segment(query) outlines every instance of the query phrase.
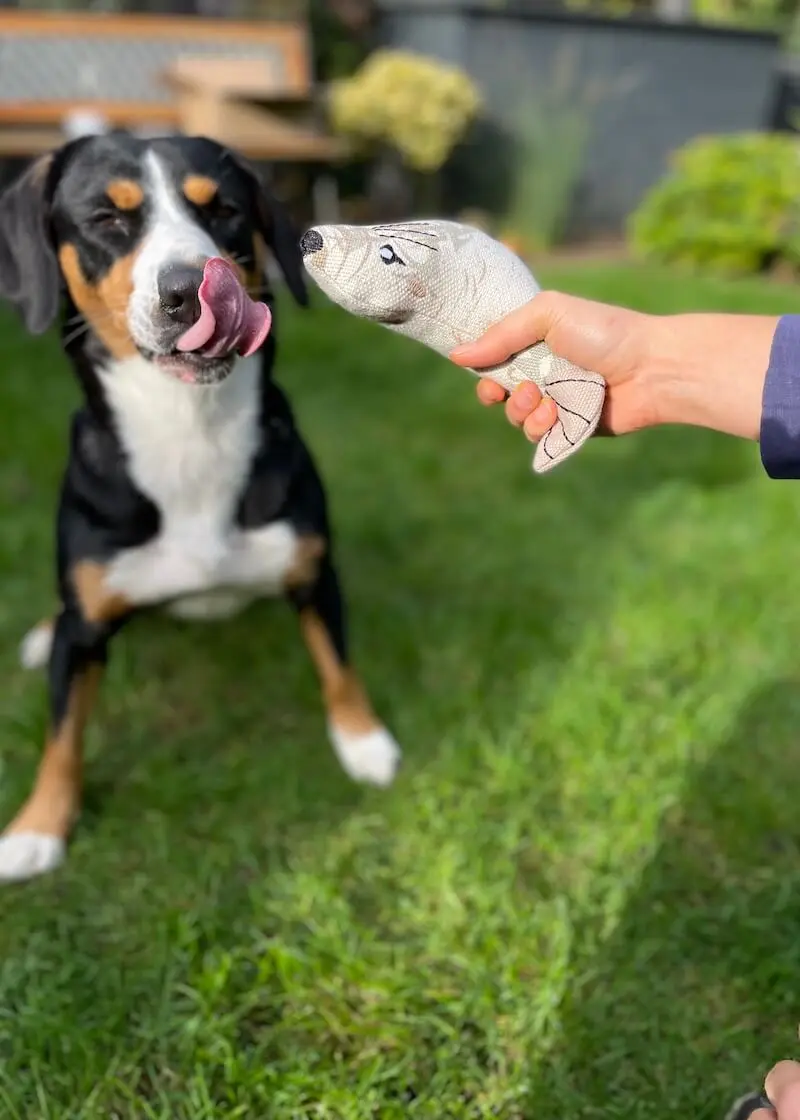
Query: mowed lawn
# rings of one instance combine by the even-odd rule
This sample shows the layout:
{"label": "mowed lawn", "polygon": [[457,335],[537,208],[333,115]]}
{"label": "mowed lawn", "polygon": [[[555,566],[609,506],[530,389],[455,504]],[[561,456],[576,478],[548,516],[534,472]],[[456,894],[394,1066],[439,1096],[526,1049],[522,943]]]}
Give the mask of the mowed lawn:
{"label": "mowed lawn", "polygon": [[[328,482],[351,609],[354,651],[377,705],[406,749],[403,771],[391,791],[357,788],[340,771],[327,744],[317,688],[290,611],[276,603],[212,627],[144,618],[118,638],[88,748],[86,807],[65,869],[49,878],[0,892],[0,1119],[17,1120],[247,1120],[535,1117],[719,1120],[733,1095],[752,1087],[772,1060],[796,1051],[800,1005],[800,487],[766,480],[755,447],[695,430],[664,430],[593,444],[549,477],[531,475],[529,445],[475,401],[471,377],[404,340],[316,303],[315,313],[283,315],[281,375]],[[0,334],[0,575],[0,813],[7,819],[29,787],[45,726],[43,676],[18,669],[15,649],[26,628],[51,608],[52,514],[75,392],[54,340],[28,341],[6,315]],[[691,281],[674,273],[597,267],[547,272],[546,283],[650,309],[800,310],[800,292],[775,286]]]}

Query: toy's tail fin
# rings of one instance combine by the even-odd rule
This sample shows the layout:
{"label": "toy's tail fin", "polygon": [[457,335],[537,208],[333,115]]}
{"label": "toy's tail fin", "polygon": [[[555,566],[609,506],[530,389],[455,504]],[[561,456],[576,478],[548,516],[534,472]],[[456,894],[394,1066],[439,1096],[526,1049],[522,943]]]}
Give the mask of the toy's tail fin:
{"label": "toy's tail fin", "polygon": [[538,473],[545,473],[576,451],[596,430],[601,414],[605,397],[605,380],[599,375],[582,369],[558,357],[554,357],[542,391],[557,403],[558,419],[538,444],[533,463],[534,470]]}
{"label": "toy's tail fin", "polygon": [[764,1109],[774,1113],[773,1106],[767,1097],[761,1092],[754,1092],[741,1097],[735,1101],[726,1115],[725,1120],[747,1120],[754,1112]]}

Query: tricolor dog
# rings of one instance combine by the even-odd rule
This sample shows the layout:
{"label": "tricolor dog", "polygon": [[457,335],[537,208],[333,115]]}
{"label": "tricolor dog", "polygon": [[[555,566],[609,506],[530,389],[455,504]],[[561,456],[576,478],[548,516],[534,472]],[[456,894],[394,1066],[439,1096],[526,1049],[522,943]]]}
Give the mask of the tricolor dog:
{"label": "tricolor dog", "polygon": [[49,666],[50,728],[32,793],[0,837],[0,881],[24,879],[53,869],[63,860],[69,833],[79,812],[82,736],[113,635],[139,610],[161,607],[185,619],[227,617],[261,596],[284,596],[298,612],[300,628],[320,679],[331,741],[344,769],[354,779],[386,786],[394,776],[401,752],[374,712],[347,654],[342,597],[332,552],[324,486],[273,372],[276,340],[264,265],[267,249],[273,254],[297,303],[307,304],[300,253],[290,221],[246,164],[230,151],[204,138],[138,139],[121,132],[78,139],[30,167],[0,198],[0,296],[17,308],[30,332],[38,335],[60,319],[62,344],[82,390],[82,404],[74,416],[56,523],[59,605],[55,617],[32,630],[21,647],[24,664]]}

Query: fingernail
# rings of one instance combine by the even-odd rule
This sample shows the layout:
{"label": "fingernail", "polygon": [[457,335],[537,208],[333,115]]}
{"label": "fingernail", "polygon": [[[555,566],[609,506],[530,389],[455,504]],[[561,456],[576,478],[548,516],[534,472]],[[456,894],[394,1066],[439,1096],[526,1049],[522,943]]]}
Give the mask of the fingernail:
{"label": "fingernail", "polygon": [[520,388],[513,394],[514,402],[521,408],[528,411],[533,411],[536,407],[537,403],[540,399],[540,395],[534,387],[526,384]]}
{"label": "fingernail", "polygon": [[551,410],[549,401],[543,399],[536,408],[532,414],[532,419],[538,424],[544,424],[550,421],[551,417]]}
{"label": "fingernail", "polygon": [[777,1102],[788,1084],[800,1082],[800,1064],[793,1060],[785,1060],[777,1062],[766,1076],[765,1087],[766,1094],[771,1101]]}
{"label": "fingernail", "polygon": [[452,359],[458,359],[469,353],[471,349],[471,344],[468,343],[459,345],[449,352],[449,357]]}

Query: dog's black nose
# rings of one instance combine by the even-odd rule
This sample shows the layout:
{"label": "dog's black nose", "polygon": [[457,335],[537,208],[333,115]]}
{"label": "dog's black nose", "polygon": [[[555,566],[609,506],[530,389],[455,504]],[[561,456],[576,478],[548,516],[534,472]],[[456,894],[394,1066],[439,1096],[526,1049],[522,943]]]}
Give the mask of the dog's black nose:
{"label": "dog's black nose", "polygon": [[163,309],[170,318],[179,323],[190,325],[194,324],[200,316],[200,305],[198,291],[203,279],[203,269],[195,267],[170,267],[159,275],[157,284],[159,298]]}
{"label": "dog's black nose", "polygon": [[307,231],[303,236],[300,242],[300,247],[303,258],[304,256],[320,251],[323,247],[323,239],[321,235],[317,230],[312,228]]}

